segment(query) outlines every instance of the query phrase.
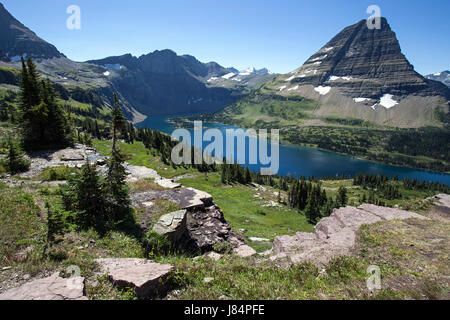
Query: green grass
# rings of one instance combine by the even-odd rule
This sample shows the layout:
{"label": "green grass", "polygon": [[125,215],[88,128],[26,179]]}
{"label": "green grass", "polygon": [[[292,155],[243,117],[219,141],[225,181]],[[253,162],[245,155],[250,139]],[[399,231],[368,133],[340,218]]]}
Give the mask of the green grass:
{"label": "green grass", "polygon": [[68,180],[69,177],[79,172],[79,170],[75,168],[71,168],[66,166],[58,166],[56,167],[51,167],[45,168],[43,172],[33,178],[36,180],[49,181],[59,181]]}
{"label": "green grass", "polygon": [[45,234],[44,221],[40,216],[40,211],[38,207],[34,202],[33,197],[19,188],[9,188],[6,184],[0,183],[0,239],[1,246],[0,249],[1,254],[0,265],[5,266],[15,262],[17,259],[16,253],[32,245],[36,245],[41,243]]}

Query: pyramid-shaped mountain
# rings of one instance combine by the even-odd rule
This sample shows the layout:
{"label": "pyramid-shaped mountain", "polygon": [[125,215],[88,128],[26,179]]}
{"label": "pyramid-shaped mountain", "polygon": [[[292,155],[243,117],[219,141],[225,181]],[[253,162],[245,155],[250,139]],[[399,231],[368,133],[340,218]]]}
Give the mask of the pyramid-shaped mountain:
{"label": "pyramid-shaped mountain", "polygon": [[[395,33],[393,32],[386,19],[382,17],[380,29],[369,29],[366,19],[344,29],[330,41],[320,50],[308,59],[302,67],[290,74],[287,81],[293,84],[318,86],[337,87],[342,94],[357,99],[378,99],[387,94],[393,95],[400,99],[412,94],[427,96],[436,94],[436,88],[432,89],[427,80],[415,71],[402,52]],[[441,88],[439,93],[444,94],[446,88]]]}
{"label": "pyramid-shaped mountain", "polygon": [[285,124],[302,126],[323,124],[323,120],[330,117],[350,119],[359,119],[386,126],[403,127],[442,126],[442,120],[449,111],[450,90],[443,83],[425,78],[416,72],[401,50],[398,39],[385,18],[381,18],[381,29],[372,29],[368,28],[366,19],[344,29],[307,60],[301,67],[287,74],[281,75],[263,86],[252,95],[220,112],[217,118],[237,124],[248,126],[257,121],[279,122],[283,119],[290,119]]}

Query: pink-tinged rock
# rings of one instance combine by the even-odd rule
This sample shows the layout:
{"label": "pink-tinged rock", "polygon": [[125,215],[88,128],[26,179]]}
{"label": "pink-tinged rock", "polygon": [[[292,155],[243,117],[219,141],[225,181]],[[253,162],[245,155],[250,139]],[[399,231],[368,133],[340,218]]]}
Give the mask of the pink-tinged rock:
{"label": "pink-tinged rock", "polygon": [[334,210],[330,217],[324,218],[316,225],[314,233],[304,233],[300,232],[293,236],[280,236],[275,238],[272,251],[275,254],[269,258],[273,261],[285,262],[286,260],[292,264],[299,264],[309,262],[319,266],[326,264],[332,259],[340,256],[351,255],[355,247],[357,236],[357,232],[362,225],[367,224],[372,224],[380,221],[398,219],[408,219],[412,218],[427,219],[427,218],[416,213],[395,209],[370,205],[364,205],[357,208],[351,207],[347,207]]}
{"label": "pink-tinged rock", "polygon": [[406,219],[415,218],[425,220],[429,219],[425,217],[416,213],[398,209],[377,206],[372,204],[365,204],[357,208],[363,210],[379,217],[383,220]]}
{"label": "pink-tinged rock", "polygon": [[49,277],[32,281],[25,284],[19,287],[7,290],[7,291],[0,295],[0,300],[87,300],[87,298],[84,294],[84,277],[61,278],[58,272]]}
{"label": "pink-tinged rock", "polygon": [[166,291],[167,287],[166,281],[168,277],[175,268],[171,265],[155,263],[144,259],[128,259],[113,258],[109,259],[97,259],[96,262],[100,264],[102,271],[108,275],[108,279],[115,285],[120,288],[133,288],[136,295],[141,298],[152,297],[158,294],[162,294]]}
{"label": "pink-tinged rock", "polygon": [[375,215],[371,215],[357,208],[348,206],[350,207],[345,207],[335,211],[334,216],[343,226],[352,228],[354,229],[359,227],[364,224],[370,224],[375,223],[382,220],[381,218]]}
{"label": "pink-tinged rock", "polygon": [[450,216],[450,195],[444,194],[440,194],[433,197],[435,208],[436,209],[440,212],[446,215],[449,214]]}
{"label": "pink-tinged rock", "polygon": [[256,254],[257,253],[254,249],[247,245],[242,245],[232,250],[238,256],[244,258],[250,257]]}

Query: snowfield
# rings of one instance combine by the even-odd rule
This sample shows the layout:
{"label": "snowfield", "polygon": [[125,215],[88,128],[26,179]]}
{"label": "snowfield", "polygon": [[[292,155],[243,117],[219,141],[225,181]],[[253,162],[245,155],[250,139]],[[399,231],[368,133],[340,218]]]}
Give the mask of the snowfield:
{"label": "snowfield", "polygon": [[321,95],[325,95],[329,93],[331,89],[331,87],[326,87],[320,86],[313,89]]}
{"label": "snowfield", "polygon": [[225,79],[230,79],[236,75],[235,73],[230,73],[228,74],[227,74],[223,76],[221,77]]}
{"label": "snowfield", "polygon": [[371,99],[367,98],[354,98],[353,100],[358,103],[361,102],[363,102]]}
{"label": "snowfield", "polygon": [[389,94],[385,94],[384,96],[380,98],[380,102],[379,104],[388,109],[393,107],[398,104],[400,104],[395,100],[393,99],[393,95]]}

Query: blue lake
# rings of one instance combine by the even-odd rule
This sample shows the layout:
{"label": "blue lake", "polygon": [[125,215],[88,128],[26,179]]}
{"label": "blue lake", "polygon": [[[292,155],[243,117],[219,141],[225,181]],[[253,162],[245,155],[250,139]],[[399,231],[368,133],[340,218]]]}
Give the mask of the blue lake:
{"label": "blue lake", "polygon": [[[393,177],[397,175],[401,178],[407,177],[411,179],[415,178],[422,181],[436,181],[450,185],[450,175],[404,167],[386,165],[358,159],[355,157],[306,147],[285,145],[280,145],[279,152],[279,174],[284,176],[289,175],[297,177],[303,176],[307,177],[312,176],[318,177],[329,176],[352,176],[358,173],[383,174],[389,177]],[[170,134],[176,129],[173,124],[169,123],[167,119],[175,115],[169,116],[154,116],[150,117],[143,122],[137,125],[139,127],[148,128]],[[203,123],[203,129],[217,128],[224,133],[226,129],[236,129],[237,127],[215,123]],[[255,171],[260,169],[261,165],[249,165],[249,168]],[[248,159],[248,150],[246,150],[246,159]],[[203,144],[204,148],[209,142]],[[188,130],[192,133],[194,130]]]}

